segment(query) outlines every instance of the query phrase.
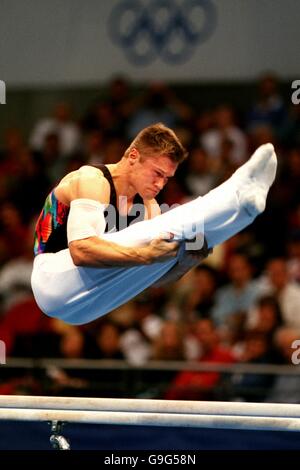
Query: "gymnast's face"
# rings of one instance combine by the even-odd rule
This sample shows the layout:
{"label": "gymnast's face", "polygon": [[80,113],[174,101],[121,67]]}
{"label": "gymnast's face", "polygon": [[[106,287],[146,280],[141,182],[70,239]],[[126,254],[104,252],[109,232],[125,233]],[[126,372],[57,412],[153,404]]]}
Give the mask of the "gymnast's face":
{"label": "gymnast's face", "polygon": [[156,197],[159,192],[163,189],[169,178],[173,177],[179,164],[174,162],[166,155],[149,155],[142,157],[137,150],[136,158],[132,167],[132,180],[137,193],[139,193],[143,199],[150,200]]}

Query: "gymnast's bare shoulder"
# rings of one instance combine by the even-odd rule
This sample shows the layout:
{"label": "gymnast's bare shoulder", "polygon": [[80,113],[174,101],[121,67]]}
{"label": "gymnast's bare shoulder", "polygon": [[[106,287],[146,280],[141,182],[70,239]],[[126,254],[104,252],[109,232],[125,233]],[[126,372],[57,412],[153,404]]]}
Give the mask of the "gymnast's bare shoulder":
{"label": "gymnast's bare shoulder", "polygon": [[67,174],[58,184],[55,189],[55,194],[58,200],[67,205],[70,205],[71,201],[82,198],[92,199],[104,204],[108,204],[110,197],[110,187],[109,183],[100,170],[92,166],[84,165],[78,169]]}

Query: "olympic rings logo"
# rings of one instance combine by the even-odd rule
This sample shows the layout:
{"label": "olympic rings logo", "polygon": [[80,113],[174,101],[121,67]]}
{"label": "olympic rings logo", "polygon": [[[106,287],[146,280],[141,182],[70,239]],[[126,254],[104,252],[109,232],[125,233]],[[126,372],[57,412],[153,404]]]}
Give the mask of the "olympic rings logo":
{"label": "olympic rings logo", "polygon": [[123,0],[112,9],[108,23],[108,29],[110,36],[115,43],[124,50],[129,61],[137,65],[147,65],[159,56],[166,62],[176,64],[185,62],[192,54],[196,45],[207,40],[215,30],[217,19],[216,9],[212,0],[185,0],[180,4],[175,0],[153,0],[147,5],[138,0]]}

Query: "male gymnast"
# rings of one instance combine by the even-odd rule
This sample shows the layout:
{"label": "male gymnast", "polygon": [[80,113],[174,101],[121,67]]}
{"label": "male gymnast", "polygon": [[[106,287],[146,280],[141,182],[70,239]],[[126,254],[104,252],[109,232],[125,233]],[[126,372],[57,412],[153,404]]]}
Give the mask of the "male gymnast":
{"label": "male gymnast", "polygon": [[187,153],[173,131],[159,123],[143,129],[132,142],[118,163],[100,167],[84,166],[66,175],[48,196],[36,226],[34,251],[35,255],[32,277],[32,288],[37,303],[43,312],[72,324],[81,324],[89,322],[109,312],[128,301],[151,285],[177,279],[203,259],[214,246],[226,240],[246,227],[264,210],[269,189],[275,178],[277,161],[273,146],[269,143],[259,147],[249,160],[242,166],[225,182],[205,195],[161,214],[155,197],[173,175]]}

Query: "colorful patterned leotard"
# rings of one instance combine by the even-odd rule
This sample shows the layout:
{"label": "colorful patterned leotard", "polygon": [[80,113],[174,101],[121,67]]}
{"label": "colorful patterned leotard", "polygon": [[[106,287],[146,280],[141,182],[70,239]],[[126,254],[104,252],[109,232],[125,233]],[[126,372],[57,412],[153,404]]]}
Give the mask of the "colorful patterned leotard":
{"label": "colorful patterned leotard", "polygon": [[[35,256],[42,253],[54,253],[64,249],[68,248],[67,233],[67,221],[70,207],[57,200],[53,190],[46,199],[44,206],[37,222],[34,240],[34,252]],[[138,220],[138,218],[144,219],[145,212],[143,204],[143,199],[138,194],[134,199],[134,204],[139,204],[142,209],[138,216],[134,211],[126,216],[121,216],[118,211],[117,206],[117,195],[111,174],[106,166],[102,164],[97,167],[102,171],[104,176],[108,181],[110,185],[110,204],[116,208],[116,224],[114,230],[118,230],[131,224]],[[106,233],[109,227],[107,222],[105,230]],[[104,214],[106,219],[106,210]]]}
{"label": "colorful patterned leotard", "polygon": [[66,226],[67,228],[67,219],[69,212],[69,206],[66,205],[57,200],[53,190],[47,197],[42,211],[37,222],[34,240],[34,254],[37,255],[43,253],[56,252],[68,247]]}

